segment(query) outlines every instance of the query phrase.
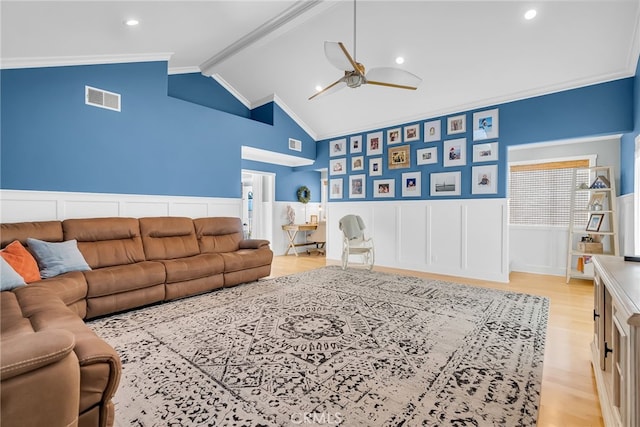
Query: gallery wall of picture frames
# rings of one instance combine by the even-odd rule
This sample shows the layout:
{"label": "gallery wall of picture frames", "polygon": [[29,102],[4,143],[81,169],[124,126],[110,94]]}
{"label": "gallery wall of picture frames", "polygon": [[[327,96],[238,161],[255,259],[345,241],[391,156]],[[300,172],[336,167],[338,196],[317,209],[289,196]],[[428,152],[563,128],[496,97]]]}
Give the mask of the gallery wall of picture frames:
{"label": "gallery wall of picture frames", "polygon": [[500,157],[499,126],[499,110],[495,108],[473,112],[461,113],[349,136],[329,141],[329,201],[352,200],[381,200],[451,198],[499,197],[499,173],[506,163]]}

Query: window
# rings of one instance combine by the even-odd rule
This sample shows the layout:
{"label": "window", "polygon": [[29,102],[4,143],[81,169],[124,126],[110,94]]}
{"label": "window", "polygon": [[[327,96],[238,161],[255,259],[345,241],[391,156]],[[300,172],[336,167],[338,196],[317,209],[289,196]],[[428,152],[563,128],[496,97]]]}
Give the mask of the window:
{"label": "window", "polygon": [[[589,170],[577,170],[576,182],[573,182],[573,173],[575,168],[585,168],[590,166],[591,162],[589,158],[582,158],[532,163],[510,163],[509,199],[510,225],[527,225],[569,227],[571,192],[574,187],[583,183],[589,184]],[[576,206],[587,206],[589,199],[589,192],[578,192],[576,196]],[[575,223],[587,222],[587,213],[576,213]]]}

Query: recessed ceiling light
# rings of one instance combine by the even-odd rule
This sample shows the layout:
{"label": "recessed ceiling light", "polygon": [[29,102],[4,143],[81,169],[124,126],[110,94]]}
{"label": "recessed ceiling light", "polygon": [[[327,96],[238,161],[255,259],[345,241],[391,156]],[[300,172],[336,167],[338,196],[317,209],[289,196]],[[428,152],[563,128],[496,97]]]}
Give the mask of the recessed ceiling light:
{"label": "recessed ceiling light", "polygon": [[135,19],[129,19],[125,21],[125,25],[130,26],[135,26],[139,25],[139,21]]}
{"label": "recessed ceiling light", "polygon": [[404,59],[404,58],[400,56],[395,59],[395,62],[400,65],[401,64],[403,64],[405,60]]}
{"label": "recessed ceiling light", "polygon": [[534,9],[530,9],[524,14],[524,18],[528,20],[534,19],[537,14],[537,11]]}

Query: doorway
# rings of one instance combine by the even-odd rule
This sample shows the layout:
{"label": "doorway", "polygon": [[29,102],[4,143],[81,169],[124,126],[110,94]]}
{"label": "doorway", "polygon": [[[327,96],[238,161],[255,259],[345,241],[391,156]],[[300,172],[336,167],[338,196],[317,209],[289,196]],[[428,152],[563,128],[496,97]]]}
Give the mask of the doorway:
{"label": "doorway", "polygon": [[275,174],[250,170],[242,170],[242,220],[245,234],[245,238],[262,239],[273,241],[273,202],[275,195]]}

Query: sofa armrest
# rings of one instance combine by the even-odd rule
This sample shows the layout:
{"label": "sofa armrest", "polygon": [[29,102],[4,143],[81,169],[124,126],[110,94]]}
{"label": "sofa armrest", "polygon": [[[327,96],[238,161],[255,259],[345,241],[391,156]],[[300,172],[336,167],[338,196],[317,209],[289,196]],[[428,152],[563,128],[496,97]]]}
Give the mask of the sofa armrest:
{"label": "sofa armrest", "polygon": [[3,340],[0,346],[0,361],[1,365],[0,376],[3,381],[46,366],[60,361],[73,351],[75,343],[75,339],[73,334],[65,330],[52,329],[23,335],[19,335]]}
{"label": "sofa armrest", "polygon": [[239,243],[239,248],[242,249],[258,249],[267,246],[271,243],[267,240],[259,239],[244,239],[246,240],[241,240]]}

